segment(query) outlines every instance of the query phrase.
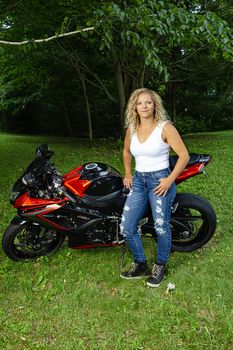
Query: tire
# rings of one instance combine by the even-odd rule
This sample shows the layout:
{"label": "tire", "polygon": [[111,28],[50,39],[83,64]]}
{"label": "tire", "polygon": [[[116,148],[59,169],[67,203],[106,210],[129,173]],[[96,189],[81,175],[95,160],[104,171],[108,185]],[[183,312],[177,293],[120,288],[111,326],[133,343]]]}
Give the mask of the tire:
{"label": "tire", "polygon": [[189,252],[197,249],[203,246],[210,240],[214,233],[216,228],[216,215],[214,210],[209,202],[205,199],[197,195],[186,193],[181,193],[176,196],[174,203],[178,203],[178,207],[172,215],[171,218],[172,244],[172,250],[182,252]]}
{"label": "tire", "polygon": [[[216,227],[216,215],[210,203],[205,199],[197,195],[186,193],[176,194],[173,206],[173,208],[178,207],[171,216],[171,222],[172,244],[171,251],[190,252],[200,248],[208,242],[214,234]],[[153,220],[150,211],[147,215],[146,223],[142,223],[141,230],[143,236],[153,237],[157,241],[157,237],[154,228]]]}
{"label": "tire", "polygon": [[18,261],[26,259],[34,259],[40,257],[40,256],[49,254],[57,251],[62,244],[65,238],[64,234],[51,229],[45,228],[36,223],[28,222],[20,225],[10,224],[5,231],[2,238],[2,246],[3,250],[8,257],[13,260]]}

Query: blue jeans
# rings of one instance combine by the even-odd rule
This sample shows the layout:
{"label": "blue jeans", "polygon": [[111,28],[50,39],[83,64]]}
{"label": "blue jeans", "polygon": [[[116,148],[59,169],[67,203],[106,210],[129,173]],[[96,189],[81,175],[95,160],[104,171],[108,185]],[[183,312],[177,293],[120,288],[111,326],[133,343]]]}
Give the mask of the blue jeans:
{"label": "blue jeans", "polygon": [[160,184],[160,178],[165,178],[170,174],[170,170],[168,168],[157,171],[149,172],[141,172],[135,171],[132,188],[128,195],[123,211],[121,223],[121,232],[126,238],[130,250],[133,256],[135,262],[139,263],[142,262],[146,262],[146,260],[139,230],[138,229],[139,221],[144,215],[150,203],[154,222],[154,226],[158,237],[157,246],[157,263],[165,264],[168,260],[171,247],[171,236],[170,223],[171,207],[176,194],[176,190],[175,183],[173,183],[164,197],[156,195],[154,192],[155,187]]}

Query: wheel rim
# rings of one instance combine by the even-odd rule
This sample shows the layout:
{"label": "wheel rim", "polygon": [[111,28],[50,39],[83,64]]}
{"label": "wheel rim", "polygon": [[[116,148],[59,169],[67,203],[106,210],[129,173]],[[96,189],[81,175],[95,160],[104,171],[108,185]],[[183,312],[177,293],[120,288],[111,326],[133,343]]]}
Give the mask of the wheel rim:
{"label": "wheel rim", "polygon": [[197,209],[193,208],[183,208],[178,211],[176,215],[171,218],[171,224],[172,240],[174,243],[178,243],[182,244],[190,242],[194,242],[200,239],[203,234],[205,230],[205,226],[206,220],[205,216]]}
{"label": "wheel rim", "polygon": [[18,231],[14,237],[13,244],[13,248],[16,255],[25,257],[30,258],[42,255],[47,253],[47,252],[52,250],[54,246],[56,246],[59,240],[59,236],[55,230],[51,230],[40,226],[40,225],[29,224],[23,227]]}

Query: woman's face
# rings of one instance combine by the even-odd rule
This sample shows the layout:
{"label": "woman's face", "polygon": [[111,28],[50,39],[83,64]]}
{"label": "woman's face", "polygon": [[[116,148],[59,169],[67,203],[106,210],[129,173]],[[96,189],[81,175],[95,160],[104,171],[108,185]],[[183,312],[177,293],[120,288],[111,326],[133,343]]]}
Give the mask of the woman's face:
{"label": "woman's face", "polygon": [[149,118],[153,117],[154,119],[154,114],[155,106],[151,96],[149,93],[141,93],[138,97],[136,108],[138,114],[140,118]]}

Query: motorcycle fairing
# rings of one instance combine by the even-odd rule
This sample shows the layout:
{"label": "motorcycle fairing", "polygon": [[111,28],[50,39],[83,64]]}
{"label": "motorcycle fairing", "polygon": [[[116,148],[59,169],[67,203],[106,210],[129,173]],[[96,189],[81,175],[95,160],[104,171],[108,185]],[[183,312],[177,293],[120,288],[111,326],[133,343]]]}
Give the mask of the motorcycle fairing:
{"label": "motorcycle fairing", "polygon": [[55,204],[60,204],[64,202],[65,201],[65,197],[64,199],[55,199],[57,198],[48,199],[40,198],[30,197],[29,192],[25,192],[27,193],[24,193],[17,198],[13,206],[15,208],[22,210],[24,210],[24,208],[28,210],[32,210],[33,208],[42,207],[40,206],[44,207],[48,205]]}
{"label": "motorcycle fairing", "polygon": [[83,204],[90,207],[95,207],[108,209],[108,211],[116,210],[122,212],[122,209],[126,199],[126,195],[122,194],[122,189],[119,190],[104,196],[95,196],[87,195],[83,198],[82,199]]}
{"label": "motorcycle fairing", "polygon": [[83,197],[87,188],[90,184],[91,183],[90,180],[80,180],[81,173],[83,166],[79,166],[69,172],[63,176],[63,185],[71,191],[71,192],[80,197]]}
{"label": "motorcycle fairing", "polygon": [[[55,229],[59,231],[65,232],[69,232],[67,231],[71,230],[63,225],[61,225],[54,220],[52,219],[56,218],[57,212],[64,204],[64,202],[62,205],[54,204],[48,205],[39,209],[35,209],[24,211],[23,210],[20,214],[24,219],[28,219],[26,221],[37,222],[41,224],[45,227],[51,228],[51,226]],[[50,212],[54,213],[50,216],[48,215]]]}
{"label": "motorcycle fairing", "polygon": [[206,165],[206,163],[198,163],[193,165],[192,165],[185,169],[178,177],[175,182],[177,184],[178,184],[188,179],[189,178],[193,177],[197,175],[202,172],[202,170]]}

